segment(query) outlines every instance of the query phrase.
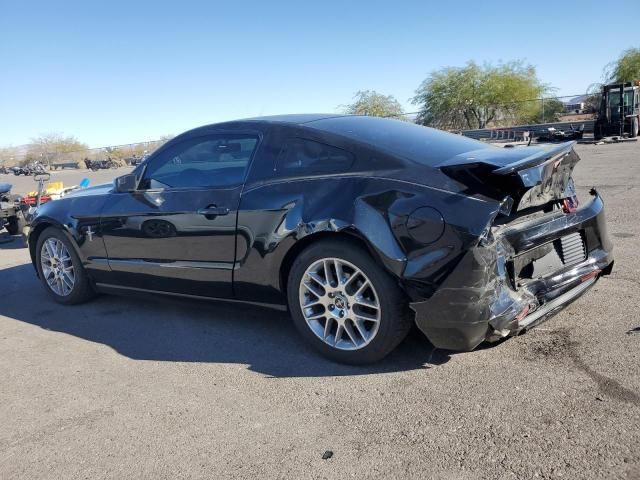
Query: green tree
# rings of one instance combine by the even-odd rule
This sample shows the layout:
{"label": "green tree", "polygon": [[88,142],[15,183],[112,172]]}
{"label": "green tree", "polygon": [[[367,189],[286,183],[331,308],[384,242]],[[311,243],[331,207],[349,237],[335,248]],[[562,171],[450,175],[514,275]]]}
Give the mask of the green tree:
{"label": "green tree", "polygon": [[635,80],[640,80],[640,48],[631,48],[624,51],[618,59],[605,67],[605,74],[608,82],[627,82]]}
{"label": "green tree", "polygon": [[530,102],[525,102],[521,110],[516,119],[516,123],[521,125],[532,124],[555,122],[559,121],[561,115],[564,111],[565,106],[561,100],[551,97],[549,98],[537,99]]}
{"label": "green tree", "polygon": [[419,106],[420,110],[416,122],[425,125],[446,129],[466,129],[485,128],[492,125],[512,125],[532,114],[533,100],[553,91],[537,78],[535,68],[519,60],[494,66],[486,64],[482,66],[470,61],[463,67],[447,67],[431,73],[422,83],[416,91],[411,103]]}
{"label": "green tree", "polygon": [[353,98],[354,102],[343,107],[343,111],[347,114],[386,117],[397,117],[401,119],[404,112],[399,102],[391,95],[384,95],[372,90],[365,90],[356,92]]}

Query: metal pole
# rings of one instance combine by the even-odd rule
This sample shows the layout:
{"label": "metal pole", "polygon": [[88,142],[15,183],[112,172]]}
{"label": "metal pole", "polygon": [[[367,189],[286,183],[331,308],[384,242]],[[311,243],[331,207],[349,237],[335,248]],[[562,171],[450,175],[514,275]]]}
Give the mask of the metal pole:
{"label": "metal pole", "polygon": [[620,138],[624,138],[624,83],[622,83],[620,89]]}
{"label": "metal pole", "polygon": [[541,98],[542,108],[542,122],[544,125],[545,121],[545,110],[544,97]]}

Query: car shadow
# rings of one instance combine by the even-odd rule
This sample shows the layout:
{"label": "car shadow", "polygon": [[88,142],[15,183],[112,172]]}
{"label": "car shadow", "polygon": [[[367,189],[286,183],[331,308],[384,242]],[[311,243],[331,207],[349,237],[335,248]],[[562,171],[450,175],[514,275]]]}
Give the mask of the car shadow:
{"label": "car shadow", "polygon": [[361,375],[430,368],[447,362],[450,358],[449,353],[434,348],[426,338],[415,329],[399,347],[382,361],[370,366],[350,366],[334,363],[319,355],[306,344],[295,330],[287,313],[279,310],[230,303],[186,300],[155,296],[138,297],[102,295],[90,303],[74,306],[62,306],[52,300],[36,277],[30,263],[0,270],[0,277],[7,288],[0,304],[0,315],[48,330],[66,334],[108,346],[130,359],[181,362],[234,363],[247,365],[250,370],[272,377],[309,377]]}

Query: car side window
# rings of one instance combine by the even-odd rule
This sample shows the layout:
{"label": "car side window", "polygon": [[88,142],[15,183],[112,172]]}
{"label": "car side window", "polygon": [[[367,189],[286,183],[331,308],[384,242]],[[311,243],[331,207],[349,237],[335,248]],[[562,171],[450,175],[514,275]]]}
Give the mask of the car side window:
{"label": "car side window", "polygon": [[354,157],[351,153],[336,147],[323,144],[315,141],[299,138],[293,138],[288,140],[277,159],[275,168],[276,172],[287,175],[322,174],[338,173],[347,171],[352,165],[354,161]]}
{"label": "car side window", "polygon": [[139,186],[141,190],[152,189],[214,187],[225,187],[238,185],[242,183],[252,155],[258,142],[258,137],[254,135],[236,134],[225,134],[223,135],[213,135],[188,139],[171,146],[152,159],[145,169],[144,175]]}

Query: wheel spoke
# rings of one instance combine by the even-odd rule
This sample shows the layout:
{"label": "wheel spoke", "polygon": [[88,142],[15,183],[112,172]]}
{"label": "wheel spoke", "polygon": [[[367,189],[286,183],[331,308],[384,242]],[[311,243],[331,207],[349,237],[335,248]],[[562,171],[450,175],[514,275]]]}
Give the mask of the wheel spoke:
{"label": "wheel spoke", "polygon": [[366,341],[368,335],[366,330],[361,320],[360,320],[356,318],[351,320],[352,321],[358,331],[359,335],[361,336],[364,341]]}
{"label": "wheel spoke", "polygon": [[379,309],[377,302],[373,301],[370,300],[363,297],[359,297],[359,298],[354,299],[354,305],[358,305],[377,310]]}
{"label": "wheel spoke", "polygon": [[349,285],[350,286],[353,281],[357,279],[360,275],[360,272],[358,271],[354,271],[351,275],[346,281],[344,285],[345,291]]}
{"label": "wheel spoke", "polygon": [[303,305],[304,308],[315,307],[313,306],[322,305],[323,303],[323,302],[316,298]]}
{"label": "wheel spoke", "polygon": [[315,272],[309,272],[308,275],[309,278],[313,280],[317,283],[322,287],[324,288],[327,283],[327,282]]}
{"label": "wheel spoke", "polygon": [[64,273],[61,277],[64,283],[68,288],[70,291],[73,287],[74,280],[66,273]]}
{"label": "wheel spoke", "polygon": [[330,334],[331,326],[332,321],[333,321],[331,317],[327,317],[326,320],[324,327],[324,338],[326,339],[328,338]]}
{"label": "wheel spoke", "polygon": [[374,316],[360,312],[361,313],[355,313],[356,318],[364,321],[377,323],[379,319],[375,316]]}
{"label": "wheel spoke", "polygon": [[334,266],[336,271],[337,285],[339,286],[344,285],[345,279],[342,263],[338,260],[334,258]]}
{"label": "wheel spoke", "polygon": [[322,318],[326,316],[326,312],[323,312],[319,313],[315,313],[306,317],[307,320],[316,320]]}
{"label": "wheel spoke", "polygon": [[308,291],[312,293],[314,295],[319,298],[322,298],[324,295],[324,293],[317,290],[315,286],[313,286],[309,283],[305,283],[304,285]]}
{"label": "wheel spoke", "polygon": [[368,280],[367,280],[362,283],[362,284],[354,294],[353,297],[354,297],[358,298],[370,285]]}
{"label": "wheel spoke", "polygon": [[47,239],[44,244],[49,258],[51,258],[55,257],[55,255],[54,251],[55,247],[52,241],[52,239]]}
{"label": "wheel spoke", "polygon": [[327,284],[327,285],[332,286],[334,285],[332,272],[331,271],[331,264],[329,260],[325,260],[323,263],[324,271]]}
{"label": "wheel spoke", "polygon": [[358,345],[357,336],[349,322],[345,322],[344,325],[344,329],[346,332],[349,338],[356,347]]}
{"label": "wheel spoke", "polygon": [[334,347],[340,341],[344,331],[344,329],[343,325],[339,324],[338,324],[334,340]]}

